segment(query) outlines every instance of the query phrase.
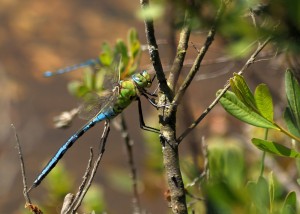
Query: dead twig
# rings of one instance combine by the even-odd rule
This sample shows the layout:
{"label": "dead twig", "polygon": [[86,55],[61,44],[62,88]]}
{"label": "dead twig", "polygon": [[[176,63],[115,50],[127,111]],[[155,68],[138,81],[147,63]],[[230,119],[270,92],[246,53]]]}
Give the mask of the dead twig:
{"label": "dead twig", "polygon": [[93,168],[91,168],[91,165],[93,157],[93,151],[91,148],[90,152],[90,156],[87,168],[83,178],[83,181],[79,188],[78,192],[73,200],[72,195],[67,195],[65,199],[63,208],[61,211],[62,214],[76,213],[77,210],[81,204],[83,199],[91,185],[98,168],[103,156],[105,149],[106,143],[110,129],[109,121],[106,121],[105,124],[104,128],[100,141],[101,148],[100,149],[98,156],[93,165]]}
{"label": "dead twig", "polygon": [[133,194],[132,198],[133,212],[134,214],[138,214],[141,213],[140,201],[139,196],[137,182],[137,172],[134,160],[133,153],[133,142],[130,137],[128,131],[126,122],[123,114],[121,114],[121,126],[119,127],[126,146],[127,155],[128,159],[128,164],[130,168],[131,177],[132,181],[132,186]]}
{"label": "dead twig", "polygon": [[23,157],[22,149],[20,143],[18,135],[16,131],[16,129],[14,125],[12,123],[11,126],[13,128],[15,135],[16,143],[16,147],[18,151],[19,158],[21,170],[23,185],[23,194],[26,202],[25,204],[25,208],[27,208],[33,213],[38,214],[42,214],[43,212],[35,205],[31,203],[31,200],[27,191],[27,185],[25,167]]}

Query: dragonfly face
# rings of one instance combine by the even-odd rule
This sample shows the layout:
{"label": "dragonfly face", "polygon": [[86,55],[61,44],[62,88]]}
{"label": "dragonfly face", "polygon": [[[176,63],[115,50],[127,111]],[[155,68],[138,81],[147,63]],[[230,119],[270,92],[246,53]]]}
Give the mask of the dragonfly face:
{"label": "dragonfly face", "polygon": [[149,73],[145,70],[143,72],[136,74],[132,75],[132,76],[133,81],[138,85],[136,86],[143,88],[147,88],[151,86],[152,85],[152,81]]}

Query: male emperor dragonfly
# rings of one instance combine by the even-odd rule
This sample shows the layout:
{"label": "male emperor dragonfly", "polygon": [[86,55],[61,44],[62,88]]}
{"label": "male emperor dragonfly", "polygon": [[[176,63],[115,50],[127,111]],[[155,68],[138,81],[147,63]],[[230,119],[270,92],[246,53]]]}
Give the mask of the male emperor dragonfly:
{"label": "male emperor dragonfly", "polygon": [[[69,148],[85,133],[96,124],[104,120],[109,120],[115,117],[119,114],[133,102],[131,101],[138,101],[138,105],[140,120],[140,124],[141,128],[150,131],[158,133],[159,130],[145,125],[142,115],[141,101],[139,97],[142,95],[146,97],[152,105],[156,106],[153,102],[148,96],[149,94],[146,90],[146,88],[149,88],[152,84],[153,79],[152,79],[147,71],[143,71],[140,73],[134,74],[128,79],[122,80],[118,80],[119,75],[118,66],[117,66],[109,73],[112,73],[107,76],[112,76],[115,78],[111,78],[110,86],[111,85],[109,92],[99,98],[99,102],[95,108],[98,109],[96,114],[81,128],[74,134],[62,145],[37,177],[33,183],[33,185],[29,188],[28,192],[39,185],[42,181],[47,175],[55,166]],[[55,72],[46,71],[44,75],[47,77],[68,72],[86,66],[92,66],[97,63],[101,65],[101,62],[98,60],[88,60],[88,61],[72,66],[67,67],[63,69],[60,69]]]}

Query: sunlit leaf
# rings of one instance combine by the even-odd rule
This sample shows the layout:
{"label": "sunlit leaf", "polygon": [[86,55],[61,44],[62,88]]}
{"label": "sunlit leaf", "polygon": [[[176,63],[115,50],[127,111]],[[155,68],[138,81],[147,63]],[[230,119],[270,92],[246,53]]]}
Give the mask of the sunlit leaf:
{"label": "sunlit leaf", "polygon": [[229,82],[230,84],[231,89],[235,95],[236,95],[238,99],[242,101],[244,104],[245,102],[243,95],[239,89],[238,88],[235,81],[234,82],[234,78],[230,78]]}
{"label": "sunlit leaf", "polygon": [[263,151],[267,152],[281,156],[294,158],[298,158],[300,157],[300,153],[293,149],[291,149],[280,144],[270,141],[254,138],[253,137],[252,142],[257,148],[258,148]]}
{"label": "sunlit leaf", "polygon": [[127,64],[128,58],[129,58],[128,54],[128,50],[126,45],[125,44],[122,40],[118,40],[115,47],[118,54],[121,54],[121,57],[124,63]]}
{"label": "sunlit leaf", "polygon": [[[256,110],[256,106],[254,96],[252,92],[248,86],[246,82],[242,76],[238,74],[234,74],[233,82],[234,82],[236,90],[240,91],[239,92],[239,96],[238,96],[240,100],[244,102],[245,105],[254,110]],[[235,92],[237,91],[232,91]]]}
{"label": "sunlit leaf", "polygon": [[111,54],[106,52],[103,52],[99,54],[99,57],[101,64],[105,66],[109,66],[112,62],[113,58]]}
{"label": "sunlit leaf", "polygon": [[[275,129],[279,130],[276,126],[269,121],[264,118],[251,109],[250,109],[241,101],[237,98],[235,94],[229,91],[228,91],[221,97],[220,102],[224,109],[229,113],[235,117],[247,123],[258,127]],[[219,91],[218,90],[217,94],[221,92]]]}
{"label": "sunlit leaf", "polygon": [[109,66],[112,62],[113,58],[113,54],[112,50],[110,46],[107,42],[104,42],[101,47],[101,53],[99,55],[99,59],[102,65],[107,66]]}
{"label": "sunlit leaf", "polygon": [[263,116],[270,121],[273,121],[273,114],[274,114],[273,110],[273,106],[272,97],[268,88],[266,84],[261,84],[256,87],[256,88],[254,96],[257,109],[258,109],[262,116]]}

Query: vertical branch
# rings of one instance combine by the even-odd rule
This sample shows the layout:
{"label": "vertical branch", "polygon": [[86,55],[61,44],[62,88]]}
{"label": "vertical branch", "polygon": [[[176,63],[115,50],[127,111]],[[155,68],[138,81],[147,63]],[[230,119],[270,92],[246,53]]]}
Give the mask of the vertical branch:
{"label": "vertical branch", "polygon": [[[160,90],[164,92],[169,99],[171,99],[172,94],[170,88],[168,87],[163,69],[160,58],[157,44],[155,35],[154,30],[153,20],[151,19],[145,19],[144,22],[145,26],[145,30],[148,46],[149,53],[151,61],[156,72],[157,77],[159,84]],[[140,2],[142,10],[148,9],[146,8],[149,7],[149,0],[140,0]]]}
{"label": "vertical branch", "polygon": [[[165,170],[171,198],[171,206],[173,213],[187,214],[187,210],[185,194],[184,186],[180,170],[179,162],[178,145],[176,141],[176,107],[171,112],[164,108],[159,108],[159,120],[161,131],[160,140],[162,145],[163,157]],[[160,91],[164,93],[159,93],[159,103],[164,103],[173,99],[173,93],[168,86],[163,72],[155,38],[154,31],[153,20],[145,20],[145,28],[149,50],[150,57],[152,61],[154,69],[155,69],[159,83]],[[141,6],[143,10],[149,7],[149,0],[141,0]]]}

